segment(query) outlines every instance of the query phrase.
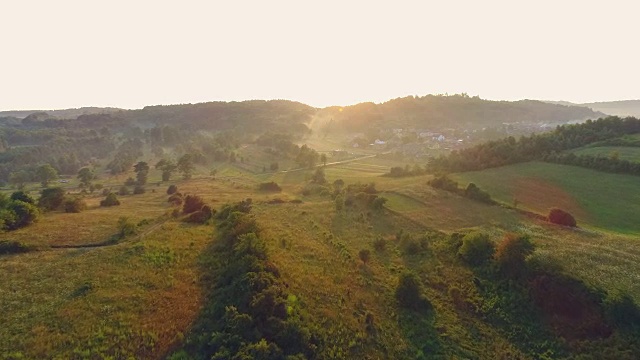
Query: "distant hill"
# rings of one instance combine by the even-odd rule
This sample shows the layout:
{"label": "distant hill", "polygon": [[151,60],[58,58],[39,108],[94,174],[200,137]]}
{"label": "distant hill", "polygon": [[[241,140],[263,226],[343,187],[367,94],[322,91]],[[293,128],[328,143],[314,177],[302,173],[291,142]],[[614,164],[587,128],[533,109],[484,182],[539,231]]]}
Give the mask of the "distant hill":
{"label": "distant hill", "polygon": [[470,97],[463,94],[450,96],[432,95],[417,97],[412,96],[394,99],[380,104],[365,103],[344,107],[331,107],[320,110],[318,115],[325,119],[332,119],[353,130],[363,130],[371,127],[396,128],[402,128],[406,127],[419,129],[446,128],[479,128],[497,126],[504,124],[521,123],[544,123],[557,124],[602,117],[604,114],[585,107],[556,104],[533,100],[523,100],[514,102],[485,100],[478,97]]}
{"label": "distant hill", "polygon": [[629,116],[640,117],[640,100],[622,100],[620,101],[597,102],[577,104],[565,101],[545,101],[546,103],[553,104],[557,104],[569,106],[577,106],[590,108],[594,111],[604,113],[608,115],[612,115],[624,117]]}
{"label": "distant hill", "polygon": [[10,117],[22,119],[36,113],[40,115],[45,112],[50,118],[69,119],[77,118],[79,116],[83,115],[98,114],[115,113],[123,110],[123,109],[107,107],[82,107],[82,108],[55,110],[26,110],[4,111],[0,111],[0,118],[5,117]]}
{"label": "distant hill", "polygon": [[252,100],[239,102],[212,102],[193,104],[148,106],[139,110],[131,110],[120,113],[122,117],[127,120],[144,124],[164,125],[171,124],[180,124],[194,129],[211,130],[222,130],[235,129],[250,133],[267,131],[267,130],[283,132],[304,133],[309,130],[306,124],[310,123],[313,116],[317,110],[310,106],[297,102],[285,100]]}
{"label": "distant hill", "polygon": [[581,106],[585,106],[590,108],[595,111],[599,111],[610,115],[623,116],[629,116],[640,117],[640,100],[625,100],[621,101],[599,102],[581,104]]}

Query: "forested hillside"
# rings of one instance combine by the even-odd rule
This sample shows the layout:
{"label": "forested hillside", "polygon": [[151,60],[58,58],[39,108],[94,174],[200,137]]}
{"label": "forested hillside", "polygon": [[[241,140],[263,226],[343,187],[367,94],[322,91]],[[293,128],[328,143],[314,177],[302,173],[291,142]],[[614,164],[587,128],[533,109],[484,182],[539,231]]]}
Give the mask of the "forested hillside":
{"label": "forested hillside", "polygon": [[348,129],[361,131],[371,126],[386,128],[401,128],[405,127],[433,129],[444,128],[480,128],[513,123],[563,123],[576,120],[594,119],[604,115],[588,108],[576,106],[568,106],[553,104],[532,100],[524,100],[512,102],[504,101],[491,101],[463,94],[450,96],[430,95],[419,97],[409,96],[388,101],[381,104],[365,103],[343,107],[332,107],[321,110],[319,114],[326,118],[331,118]]}
{"label": "forested hillside", "polygon": [[[623,119],[616,117],[607,117],[581,124],[558,126],[555,131],[538,135],[524,136],[517,140],[513,136],[501,140],[488,142],[452,153],[432,160],[429,167],[434,171],[457,172],[478,170],[534,160],[543,160],[555,162],[568,163],[572,162],[576,165],[585,165],[587,161],[577,161],[578,157],[572,154],[566,155],[560,153],[566,150],[573,149],[598,142],[609,143],[605,141],[640,132],[640,120],[631,117]],[[602,161],[610,162],[624,162],[615,158],[609,159],[603,158]]]}

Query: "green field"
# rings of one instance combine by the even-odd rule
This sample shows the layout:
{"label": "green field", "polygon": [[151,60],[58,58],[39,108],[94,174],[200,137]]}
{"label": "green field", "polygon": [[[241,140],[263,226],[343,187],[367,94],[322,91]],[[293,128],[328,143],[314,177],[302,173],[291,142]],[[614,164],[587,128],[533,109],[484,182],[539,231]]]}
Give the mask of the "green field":
{"label": "green field", "polygon": [[531,162],[473,172],[456,174],[452,177],[465,185],[470,182],[474,182],[481,188],[487,191],[497,200],[512,205],[515,198],[519,207],[531,210],[545,215],[551,207],[557,207],[567,210],[577,218],[580,227],[585,225],[625,233],[640,233],[640,223],[637,219],[637,215],[640,211],[640,179],[636,176],[612,174],[571,166],[537,162]]}
{"label": "green field", "polygon": [[618,158],[622,160],[627,160],[631,162],[640,162],[640,147],[611,146],[599,146],[597,147],[586,147],[574,150],[573,153],[578,155],[602,156],[609,157],[613,155],[613,154],[617,154]]}

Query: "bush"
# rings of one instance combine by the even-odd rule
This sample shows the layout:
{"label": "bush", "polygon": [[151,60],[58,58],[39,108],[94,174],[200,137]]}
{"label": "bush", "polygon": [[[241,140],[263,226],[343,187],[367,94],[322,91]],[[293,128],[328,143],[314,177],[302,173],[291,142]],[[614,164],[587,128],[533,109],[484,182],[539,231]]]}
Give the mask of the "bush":
{"label": "bush", "polygon": [[3,216],[4,224],[7,229],[13,230],[27,226],[37,221],[40,214],[39,210],[35,205],[18,200],[11,201],[7,208],[7,217]]}
{"label": "bush", "polygon": [[638,326],[640,323],[640,310],[629,295],[618,292],[608,293],[604,301],[606,313],[609,319],[614,323],[625,327],[634,326]]}
{"label": "bush", "polygon": [[373,243],[374,249],[379,252],[382,252],[386,250],[386,242],[383,237],[378,237]]}
{"label": "bush", "polygon": [[412,310],[420,310],[425,308],[427,304],[426,299],[421,294],[422,290],[422,286],[419,279],[415,273],[406,271],[402,274],[399,279],[398,285],[396,289],[395,296],[400,306]]}
{"label": "bush", "polygon": [[576,227],[576,221],[574,217],[569,213],[563,210],[556,208],[554,208],[549,211],[548,217],[548,221],[552,223],[565,226]]}
{"label": "bush", "polygon": [[495,202],[491,198],[490,194],[484,191],[479,188],[473,183],[469,183],[466,189],[464,194],[467,198],[481,202],[489,204],[493,204]]}
{"label": "bush", "polygon": [[15,191],[17,192],[13,192],[10,198],[12,200],[17,200],[30,204],[34,205],[35,204],[35,200],[27,193],[23,191]]}
{"label": "bush", "polygon": [[203,224],[210,220],[215,213],[215,210],[211,209],[208,205],[204,205],[201,210],[192,213],[184,220],[188,222]]}
{"label": "bush", "polygon": [[117,198],[116,194],[112,193],[109,193],[106,197],[105,199],[100,202],[100,206],[103,207],[115,206],[120,205],[120,201]]}
{"label": "bush", "polygon": [[177,193],[178,189],[177,186],[172,184],[168,187],[167,192],[168,195],[172,195],[176,193]]}
{"label": "bush", "polygon": [[41,191],[41,195],[38,201],[38,206],[45,210],[54,210],[60,207],[64,200],[65,195],[65,191],[61,188],[57,187],[52,188],[48,188]]}
{"label": "bush", "polygon": [[205,204],[202,198],[196,195],[187,195],[185,199],[184,200],[183,211],[185,214],[189,214],[201,210]]}
{"label": "bush", "polygon": [[146,191],[143,185],[137,185],[134,187],[133,194],[144,194]]}
{"label": "bush", "polygon": [[12,254],[23,253],[27,252],[31,250],[31,248],[23,243],[16,241],[0,240],[0,255]]}
{"label": "bush", "polygon": [[260,191],[264,191],[279,192],[283,190],[281,188],[277,183],[273,182],[265,182],[267,183],[263,183],[259,184],[258,188]]}
{"label": "bush", "polygon": [[495,254],[495,258],[501,269],[513,275],[517,275],[527,267],[525,263],[526,257],[532,254],[535,248],[528,236],[511,233],[507,233],[498,245]]}
{"label": "bush", "polygon": [[182,205],[183,201],[183,199],[182,194],[177,192],[168,197],[168,202],[175,206],[179,206]]}
{"label": "bush", "polygon": [[130,194],[130,191],[128,187],[124,185],[122,186],[121,186],[118,192],[118,195],[125,196]]}
{"label": "bush", "polygon": [[77,197],[73,197],[75,198],[67,198],[64,202],[64,208],[65,212],[70,213],[79,213],[87,208],[86,202],[81,198]]}
{"label": "bush", "polygon": [[359,252],[359,257],[362,262],[366,265],[370,259],[370,250],[366,249],[361,249]]}
{"label": "bush", "polygon": [[134,179],[131,177],[130,177],[125,181],[124,185],[127,186],[135,186],[138,182]]}
{"label": "bush", "polygon": [[137,230],[137,228],[136,224],[127,217],[120,217],[118,221],[118,235],[120,239],[124,238],[127,236],[136,234]]}
{"label": "bush", "polygon": [[493,243],[486,234],[478,232],[472,232],[463,237],[461,246],[458,251],[458,255],[462,257],[468,264],[475,266],[480,266],[487,262],[494,254],[495,248]]}

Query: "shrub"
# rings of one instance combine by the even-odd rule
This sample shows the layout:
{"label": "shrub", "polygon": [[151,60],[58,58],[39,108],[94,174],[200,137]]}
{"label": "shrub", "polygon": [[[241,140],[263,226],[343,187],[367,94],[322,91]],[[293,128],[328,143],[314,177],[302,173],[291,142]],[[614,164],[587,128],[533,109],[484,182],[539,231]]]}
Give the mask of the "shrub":
{"label": "shrub", "polygon": [[462,243],[458,251],[458,255],[462,257],[469,265],[478,266],[484,264],[494,255],[495,248],[493,243],[486,234],[478,232],[473,232],[463,236]]}
{"label": "shrub", "polygon": [[[40,213],[37,207],[33,204],[24,202],[20,200],[15,200],[10,202],[7,208],[8,216],[5,218],[3,215],[3,220],[5,220],[5,225],[8,230],[13,230],[27,226],[38,220]],[[13,221],[6,221],[11,220]]]}
{"label": "shrub", "polygon": [[106,197],[105,199],[100,202],[100,206],[104,207],[115,206],[120,205],[120,201],[117,198],[116,194],[112,193],[109,193]]}
{"label": "shrub", "polygon": [[177,193],[178,189],[177,186],[172,184],[172,185],[169,186],[167,190],[167,194],[170,195]]}
{"label": "shrub", "polygon": [[501,269],[515,276],[525,269],[525,263],[526,257],[533,253],[535,248],[528,236],[511,233],[507,233],[498,245],[495,254],[495,258]]}
{"label": "shrub", "polygon": [[175,206],[178,206],[182,205],[183,201],[183,198],[181,193],[175,193],[168,197],[168,202]]}
{"label": "shrub", "polygon": [[143,185],[137,185],[134,187],[133,194],[144,194],[146,191]]}
{"label": "shrub", "polygon": [[196,195],[187,195],[184,200],[183,211],[185,214],[189,214],[201,210],[205,204],[202,198]]}
{"label": "shrub", "polygon": [[554,208],[549,211],[548,217],[548,221],[552,223],[565,226],[576,227],[576,221],[574,217],[569,213],[563,210],[556,208]]}
{"label": "shrub", "polygon": [[473,183],[469,183],[464,193],[467,198],[489,204],[493,204],[495,202],[491,198],[490,194],[484,191],[479,188]]}
{"label": "shrub", "polygon": [[366,265],[367,263],[370,259],[370,250],[366,249],[361,249],[359,252],[359,257],[362,262]]}
{"label": "shrub", "polygon": [[125,181],[124,185],[129,186],[135,186],[138,182],[134,179],[131,177],[130,177]]}
{"label": "shrub", "polygon": [[52,188],[48,188],[41,191],[41,195],[38,201],[38,206],[45,210],[54,210],[58,208],[64,202],[65,192],[62,188],[56,187]]}
{"label": "shrub", "polygon": [[372,208],[376,210],[380,210],[383,209],[384,205],[387,201],[387,199],[383,197],[377,197],[372,201],[371,206]]}
{"label": "shrub", "polygon": [[207,205],[203,205],[201,209],[192,213],[184,220],[188,222],[203,224],[210,220],[216,211],[212,209]]}
{"label": "shrub", "polygon": [[625,326],[626,327],[640,324],[640,310],[629,295],[618,292],[608,293],[604,301],[606,313],[610,320],[617,325]]}
{"label": "shrub", "polygon": [[87,208],[86,202],[81,198],[77,197],[73,197],[75,198],[67,198],[64,202],[64,208],[65,212],[70,213],[79,213]]}
{"label": "shrub", "polygon": [[459,192],[460,190],[457,182],[451,179],[445,175],[434,178],[427,182],[431,187],[441,189],[446,191],[455,192]]}
{"label": "shrub", "polygon": [[118,221],[118,235],[121,239],[127,236],[136,234],[137,230],[137,228],[136,224],[127,217],[120,217]]}
{"label": "shrub", "polygon": [[385,251],[386,247],[386,242],[383,237],[379,237],[375,239],[373,243],[374,249],[379,252],[381,252]]}
{"label": "shrub", "polygon": [[12,200],[17,200],[30,204],[35,204],[35,200],[27,193],[23,191],[15,191],[17,192],[13,192],[10,198]]}
{"label": "shrub", "polygon": [[21,242],[16,241],[4,240],[0,240],[0,255],[12,254],[23,253],[30,251],[31,249],[30,247]]}
{"label": "shrub", "polygon": [[273,182],[265,182],[267,183],[263,183],[259,184],[258,188],[260,191],[264,191],[279,192],[283,190],[281,188],[277,183]]}
{"label": "shrub", "polygon": [[422,286],[419,279],[415,273],[407,271],[400,275],[398,285],[396,289],[395,296],[400,306],[408,309],[417,310],[424,309],[427,302],[425,298],[421,294],[422,290]]}
{"label": "shrub", "polygon": [[121,186],[118,192],[118,195],[125,196],[130,194],[130,192],[129,188],[125,185],[124,185],[122,186]]}

